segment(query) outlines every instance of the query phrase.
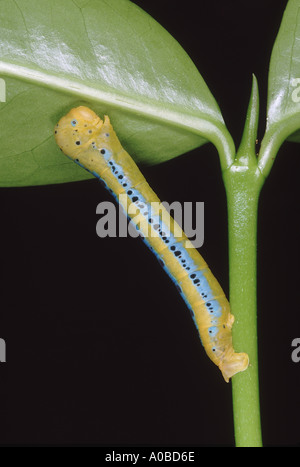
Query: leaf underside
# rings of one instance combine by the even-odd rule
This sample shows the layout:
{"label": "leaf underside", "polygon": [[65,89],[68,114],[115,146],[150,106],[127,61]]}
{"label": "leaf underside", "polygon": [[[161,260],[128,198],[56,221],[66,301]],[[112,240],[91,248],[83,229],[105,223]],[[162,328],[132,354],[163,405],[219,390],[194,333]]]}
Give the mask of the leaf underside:
{"label": "leaf underside", "polygon": [[[299,0],[290,0],[287,5],[280,27],[272,52],[269,71],[268,99],[267,120],[267,131],[273,132],[282,125],[289,125],[288,121],[294,120],[299,117],[299,129],[300,127],[300,4]],[[292,132],[288,139],[289,141],[300,142],[300,131]]]}
{"label": "leaf underside", "polygon": [[88,106],[101,116],[108,114],[123,145],[137,162],[143,164],[157,164],[184,153],[207,142],[207,137],[195,130],[201,118],[221,128],[225,128],[222,116],[216,102],[194,64],[177,42],[150,16],[128,0],[0,0],[0,76],[6,83],[6,102],[0,102],[0,186],[20,186],[59,183],[87,179],[92,177],[61,154],[53,139],[53,129],[58,120],[73,107],[80,105]]}

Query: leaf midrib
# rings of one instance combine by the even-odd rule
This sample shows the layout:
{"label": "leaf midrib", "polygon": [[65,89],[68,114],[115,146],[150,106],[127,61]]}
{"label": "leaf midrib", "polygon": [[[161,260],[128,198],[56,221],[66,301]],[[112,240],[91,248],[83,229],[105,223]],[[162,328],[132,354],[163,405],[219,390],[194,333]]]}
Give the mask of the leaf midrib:
{"label": "leaf midrib", "polygon": [[33,83],[62,92],[74,95],[87,100],[92,100],[96,103],[108,104],[111,107],[121,108],[131,113],[138,114],[145,117],[184,129],[188,130],[201,136],[207,138],[203,131],[199,131],[201,127],[205,130],[209,127],[217,125],[206,115],[198,117],[182,111],[178,112],[168,109],[157,104],[145,103],[126,96],[119,94],[94,88],[70,79],[63,78],[47,73],[7,62],[0,61],[0,74],[11,77],[20,79],[27,82]]}

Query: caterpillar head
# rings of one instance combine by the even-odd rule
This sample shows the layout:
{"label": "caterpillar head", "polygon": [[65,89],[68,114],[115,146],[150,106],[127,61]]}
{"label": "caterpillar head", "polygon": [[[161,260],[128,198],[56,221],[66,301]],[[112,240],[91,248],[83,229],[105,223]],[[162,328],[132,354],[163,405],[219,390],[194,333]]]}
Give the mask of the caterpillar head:
{"label": "caterpillar head", "polygon": [[90,109],[84,106],[80,106],[70,110],[69,113],[62,117],[57,124],[54,131],[56,141],[61,150],[68,156],[75,160],[79,154],[90,147],[95,150],[110,149],[113,143],[117,151],[120,144],[116,135],[112,127],[108,116],[104,116],[104,122]]}

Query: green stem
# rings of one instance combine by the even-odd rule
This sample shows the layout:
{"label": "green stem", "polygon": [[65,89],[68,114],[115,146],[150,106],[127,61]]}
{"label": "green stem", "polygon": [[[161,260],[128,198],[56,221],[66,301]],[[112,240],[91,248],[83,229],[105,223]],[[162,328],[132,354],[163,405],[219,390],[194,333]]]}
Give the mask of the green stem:
{"label": "green stem", "polygon": [[229,247],[230,304],[235,320],[233,327],[233,344],[236,352],[247,352],[250,360],[249,368],[245,371],[234,376],[232,380],[234,420],[236,446],[261,446],[260,410],[259,405],[258,361],[257,352],[257,333],[256,316],[257,312],[256,299],[256,257],[257,209],[259,194],[262,184],[262,176],[256,167],[252,169],[235,165],[224,173],[224,181],[227,193],[228,203]]}
{"label": "green stem", "polygon": [[236,375],[232,379],[234,423],[236,446],[262,446],[260,419],[257,340],[257,330],[256,275],[257,243],[257,213],[259,194],[264,181],[264,177],[258,167],[255,151],[255,143],[257,131],[259,107],[259,99],[257,81],[253,75],[252,90],[242,140],[234,162],[228,169],[223,172],[223,177],[227,195],[228,211],[230,299],[231,311],[235,318],[233,329],[233,345],[236,352],[246,352],[249,356],[250,363],[247,370]]}

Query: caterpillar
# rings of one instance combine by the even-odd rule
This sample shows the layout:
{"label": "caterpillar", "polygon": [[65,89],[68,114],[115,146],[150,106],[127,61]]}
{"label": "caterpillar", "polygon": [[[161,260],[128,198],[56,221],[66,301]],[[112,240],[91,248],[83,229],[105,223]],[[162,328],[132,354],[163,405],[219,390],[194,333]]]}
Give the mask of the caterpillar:
{"label": "caterpillar", "polygon": [[141,173],[134,161],[122,146],[107,116],[103,120],[87,107],[81,106],[73,109],[59,120],[54,130],[56,142],[63,153],[103,182],[119,202],[135,225],[147,245],[156,255],[159,261],[174,282],[190,310],[205,350],[209,358],[219,367],[226,382],[238,372],[246,370],[249,364],[249,356],[245,353],[237,353],[233,350],[231,329],[235,318],[230,312],[230,306],[221,287],[202,257],[173,218],[169,215]]}

